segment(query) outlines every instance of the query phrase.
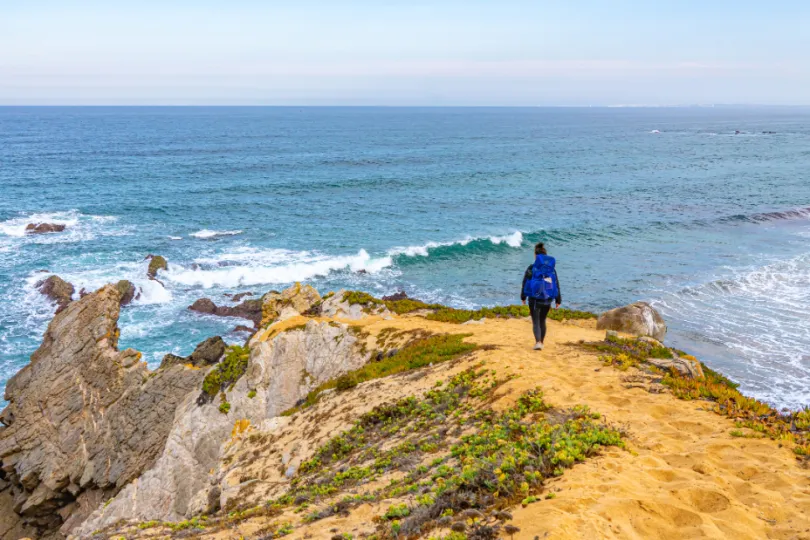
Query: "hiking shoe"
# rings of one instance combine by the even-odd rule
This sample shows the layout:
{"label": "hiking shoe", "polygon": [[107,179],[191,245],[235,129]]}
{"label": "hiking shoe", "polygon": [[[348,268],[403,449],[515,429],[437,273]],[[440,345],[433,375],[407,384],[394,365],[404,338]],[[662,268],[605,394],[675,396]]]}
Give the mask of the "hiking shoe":
{"label": "hiking shoe", "polygon": [[544,347],[542,342],[538,341],[535,345],[533,349],[536,350],[542,350],[543,348]]}

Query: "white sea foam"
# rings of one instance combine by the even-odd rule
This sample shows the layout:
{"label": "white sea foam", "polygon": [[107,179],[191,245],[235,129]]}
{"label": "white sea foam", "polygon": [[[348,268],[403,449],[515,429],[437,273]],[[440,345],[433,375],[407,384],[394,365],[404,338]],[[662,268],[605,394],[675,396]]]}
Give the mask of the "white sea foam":
{"label": "white sea foam", "polygon": [[793,407],[808,405],[807,396],[810,392],[810,335],[807,331],[807,307],[810,303],[810,253],[759,267],[721,269],[713,280],[673,292],[662,293],[654,303],[667,320],[677,320],[682,334],[688,336],[682,345],[686,347],[702,347],[722,363],[716,366],[726,375],[743,382],[743,390],[777,405]]}
{"label": "white sea foam", "polygon": [[212,258],[200,259],[194,262],[210,265],[226,264],[226,266],[210,268],[204,267],[183,268],[174,263],[167,271],[160,276],[170,282],[190,286],[201,286],[205,288],[220,287],[234,287],[251,285],[288,283],[326,276],[334,271],[349,270],[355,272],[364,271],[372,274],[392,265],[391,257],[372,258],[367,251],[362,249],[355,255],[339,256],[329,256],[313,252],[299,252],[279,249],[263,250],[255,250],[244,248],[231,253],[227,253]]}
{"label": "white sea foam", "polygon": [[188,235],[196,238],[205,239],[213,238],[219,236],[232,236],[242,234],[243,230],[232,230],[220,231],[214,230],[204,229]]}
{"label": "white sea foam", "polygon": [[180,236],[168,236],[169,239],[174,240],[181,240],[184,239]]}
{"label": "white sea foam", "polygon": [[[110,228],[109,224],[118,220],[115,216],[85,215],[76,210],[60,212],[23,214],[0,223],[0,238],[5,237],[10,243],[23,242],[41,244],[50,244],[90,240],[98,236],[113,236],[129,234],[129,227],[116,227]],[[26,226],[32,224],[49,223],[65,225],[66,229],[62,232],[41,234],[26,234]]]}
{"label": "white sea foam", "polygon": [[523,242],[523,236],[521,231],[516,231],[510,235],[502,236],[493,236],[488,238],[493,244],[498,245],[504,243],[511,247],[516,248],[520,247]]}
{"label": "white sea foam", "polygon": [[410,257],[422,256],[423,257],[429,257],[429,251],[437,248],[457,245],[460,246],[465,246],[477,240],[487,240],[496,245],[504,244],[516,248],[521,246],[523,242],[523,235],[521,231],[516,231],[508,235],[483,237],[467,236],[459,240],[444,242],[428,242],[422,245],[399,247],[394,247],[388,251],[388,256],[393,256],[402,255]]}

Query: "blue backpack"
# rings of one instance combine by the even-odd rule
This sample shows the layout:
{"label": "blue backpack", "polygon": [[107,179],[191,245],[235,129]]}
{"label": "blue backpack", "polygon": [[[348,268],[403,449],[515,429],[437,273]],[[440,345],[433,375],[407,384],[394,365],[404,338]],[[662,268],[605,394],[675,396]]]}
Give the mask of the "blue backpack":
{"label": "blue backpack", "polygon": [[559,293],[559,287],[557,281],[555,270],[555,266],[556,262],[554,258],[543,254],[538,254],[532,268],[532,274],[531,278],[527,280],[524,289],[524,293],[527,297],[542,300],[549,300],[556,299]]}

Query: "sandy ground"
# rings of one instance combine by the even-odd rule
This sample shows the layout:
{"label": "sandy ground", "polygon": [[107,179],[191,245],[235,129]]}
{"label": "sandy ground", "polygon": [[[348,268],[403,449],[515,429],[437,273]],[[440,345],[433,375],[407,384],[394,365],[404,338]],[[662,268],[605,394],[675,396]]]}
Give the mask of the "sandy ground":
{"label": "sandy ground", "polygon": [[585,404],[627,431],[632,452],[610,449],[603,456],[576,466],[548,485],[557,496],[513,511],[520,538],[580,539],[589,538],[734,538],[738,539],[791,538],[810,539],[810,469],[800,467],[793,452],[771,440],[734,438],[728,434],[734,427],[731,421],[710,411],[707,402],[680,400],[667,393],[650,393],[643,387],[627,388],[637,370],[620,371],[603,365],[596,356],[565,344],[579,341],[603,339],[603,331],[551,321],[544,351],[534,351],[529,321],[521,320],[486,320],[483,325],[454,325],[434,323],[416,318],[401,318],[396,326],[426,327],[434,331],[470,332],[475,343],[497,345],[499,349],[479,354],[496,371],[513,371],[522,376],[511,383],[514,395],[539,385],[544,391],[548,402],[558,407]]}
{"label": "sandy ground", "polygon": [[[735,427],[731,421],[711,411],[709,402],[679,400],[668,393],[650,392],[650,379],[634,368],[624,372],[604,365],[595,355],[571,345],[581,340],[601,340],[605,333],[594,330],[592,322],[565,324],[551,321],[544,351],[535,351],[528,320],[487,320],[482,324],[456,325],[427,321],[420,317],[398,317],[390,321],[375,317],[351,323],[360,325],[373,335],[390,326],[402,330],[422,328],[435,332],[471,333],[468,339],[482,345],[496,345],[496,349],[479,351],[469,363],[482,361],[502,374],[515,373],[521,376],[507,384],[508,393],[494,407],[507,407],[523,390],[542,387],[547,402],[560,408],[584,404],[627,433],[628,450],[609,448],[600,456],[573,467],[546,485],[556,497],[513,510],[514,524],[521,529],[514,539],[626,539],[645,538],[668,539],[707,538],[759,539],[810,539],[810,469],[803,468],[789,449],[772,440],[735,438],[728,433]],[[333,530],[358,533],[374,531],[371,519],[383,511],[381,506],[362,505],[348,517],[335,516],[295,530],[289,538],[330,538]],[[228,531],[220,531],[214,538],[251,538],[266,521],[248,521]],[[376,395],[374,401],[360,395],[355,417],[377,400],[396,397]],[[330,428],[330,437],[341,423],[345,428],[351,420],[348,416]],[[426,382],[443,375],[444,368],[435,369]],[[345,399],[352,399],[349,392],[338,405],[346,406]],[[378,393],[385,394],[385,386],[377,386]],[[406,393],[415,389],[401,388]]]}

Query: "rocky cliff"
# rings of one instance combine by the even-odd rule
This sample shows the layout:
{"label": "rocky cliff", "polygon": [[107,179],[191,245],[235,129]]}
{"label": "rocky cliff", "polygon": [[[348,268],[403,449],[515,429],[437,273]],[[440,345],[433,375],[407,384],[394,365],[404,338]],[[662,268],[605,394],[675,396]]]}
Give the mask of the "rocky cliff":
{"label": "rocky cliff", "polygon": [[[284,410],[293,406],[317,386],[365,364],[370,359],[361,338],[346,324],[333,321],[319,322],[288,312],[287,319],[262,331],[251,340],[246,365],[239,369],[237,353],[212,370],[200,389],[187,395],[179,406],[163,452],[153,467],[124,489],[110,502],[97,510],[74,534],[80,537],[124,519],[178,521],[196,514],[213,512],[220,508],[221,493],[215,473],[235,425],[268,425]],[[297,297],[288,305],[307,310],[317,299],[301,304]],[[244,371],[244,375],[232,381],[233,370]]]}
{"label": "rocky cliff", "polygon": [[52,321],[30,363],[9,381],[4,395],[9,404],[0,415],[3,426],[0,431],[0,515],[17,517],[15,527],[27,527],[42,535],[68,532],[102,502],[153,464],[163,448],[177,405],[188,392],[199,385],[203,374],[198,370],[180,365],[150,373],[139,352],[129,349],[119,352],[117,323],[123,292],[112,284],[68,305]]}

